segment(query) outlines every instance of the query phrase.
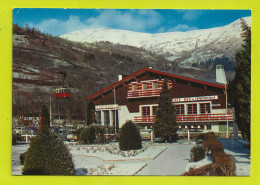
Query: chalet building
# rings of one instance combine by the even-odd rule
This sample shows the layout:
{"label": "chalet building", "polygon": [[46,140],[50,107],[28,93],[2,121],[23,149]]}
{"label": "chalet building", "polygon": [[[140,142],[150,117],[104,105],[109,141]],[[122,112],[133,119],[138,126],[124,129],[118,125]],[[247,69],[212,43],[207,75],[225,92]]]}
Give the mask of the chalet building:
{"label": "chalet building", "polygon": [[172,103],[176,104],[177,112],[177,123],[179,124],[179,128],[188,128],[195,131],[206,131],[210,130],[216,132],[225,132],[226,128],[227,122],[233,122],[233,114],[230,107],[226,108],[225,85],[217,82],[209,82],[168,73],[148,68],[144,68],[122,79],[122,75],[117,82],[91,96],[86,98],[86,100],[91,101],[95,104],[95,109],[96,123],[108,126],[113,126],[119,128],[128,120],[132,120],[137,125],[141,127],[150,127],[153,125],[158,105],[157,101],[159,97],[163,82],[166,80],[172,97]]}

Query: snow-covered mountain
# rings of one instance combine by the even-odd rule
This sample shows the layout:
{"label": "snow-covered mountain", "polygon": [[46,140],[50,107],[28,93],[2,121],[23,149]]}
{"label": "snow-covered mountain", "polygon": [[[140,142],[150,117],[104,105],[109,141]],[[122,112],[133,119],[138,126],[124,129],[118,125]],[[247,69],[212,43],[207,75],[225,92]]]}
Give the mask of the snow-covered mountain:
{"label": "snow-covered mountain", "polygon": [[[161,55],[168,60],[174,62],[178,62],[179,65],[183,67],[189,67],[195,63],[202,63],[216,58],[227,57],[230,61],[234,61],[235,52],[241,47],[242,39],[240,36],[241,28],[240,20],[239,19],[225,26],[208,29],[204,29],[185,32],[173,32],[154,34],[142,33],[130,31],[100,28],[98,29],[89,28],[84,30],[76,31],[62,35],[61,37],[72,41],[92,43],[97,42],[109,42],[115,44],[132,46],[144,49],[155,53]],[[251,25],[251,17],[245,17],[243,18],[250,27]]]}

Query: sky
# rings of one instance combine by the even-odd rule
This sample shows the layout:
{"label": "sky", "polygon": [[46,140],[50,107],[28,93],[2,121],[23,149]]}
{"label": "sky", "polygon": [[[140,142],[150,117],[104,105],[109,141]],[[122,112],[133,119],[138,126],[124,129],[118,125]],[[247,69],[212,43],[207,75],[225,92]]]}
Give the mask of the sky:
{"label": "sky", "polygon": [[33,27],[45,33],[57,36],[74,31],[90,28],[103,28],[118,29],[148,33],[160,33],[180,31],[187,31],[217,27],[226,25],[240,18],[244,17],[251,16],[251,10],[206,10],[164,9],[49,9],[15,8],[13,11],[13,23],[23,27],[27,24],[29,27]]}

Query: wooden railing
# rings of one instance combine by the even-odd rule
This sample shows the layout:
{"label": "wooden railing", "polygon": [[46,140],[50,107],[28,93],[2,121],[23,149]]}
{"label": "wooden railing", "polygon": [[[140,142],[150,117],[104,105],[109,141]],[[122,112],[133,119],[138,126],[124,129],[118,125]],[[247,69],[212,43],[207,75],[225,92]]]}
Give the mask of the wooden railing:
{"label": "wooden railing", "polygon": [[132,91],[128,91],[127,98],[135,98],[150,97],[159,97],[160,95],[161,89],[149,89],[145,90],[140,90]]}
{"label": "wooden railing", "polygon": [[[212,122],[229,121],[233,121],[233,114],[194,114],[190,115],[178,115],[176,119],[176,121],[180,123],[197,122]],[[154,123],[154,116],[135,116],[134,118],[134,122],[137,123]]]}

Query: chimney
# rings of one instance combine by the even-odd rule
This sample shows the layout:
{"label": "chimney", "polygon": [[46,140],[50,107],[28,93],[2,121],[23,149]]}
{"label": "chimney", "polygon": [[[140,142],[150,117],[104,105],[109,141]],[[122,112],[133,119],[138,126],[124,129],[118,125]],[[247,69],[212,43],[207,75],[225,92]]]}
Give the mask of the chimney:
{"label": "chimney", "polygon": [[119,81],[123,79],[123,75],[118,75],[118,81]]}
{"label": "chimney", "polygon": [[224,66],[220,64],[216,66],[216,82],[224,84],[227,84],[226,76],[225,75]]}

